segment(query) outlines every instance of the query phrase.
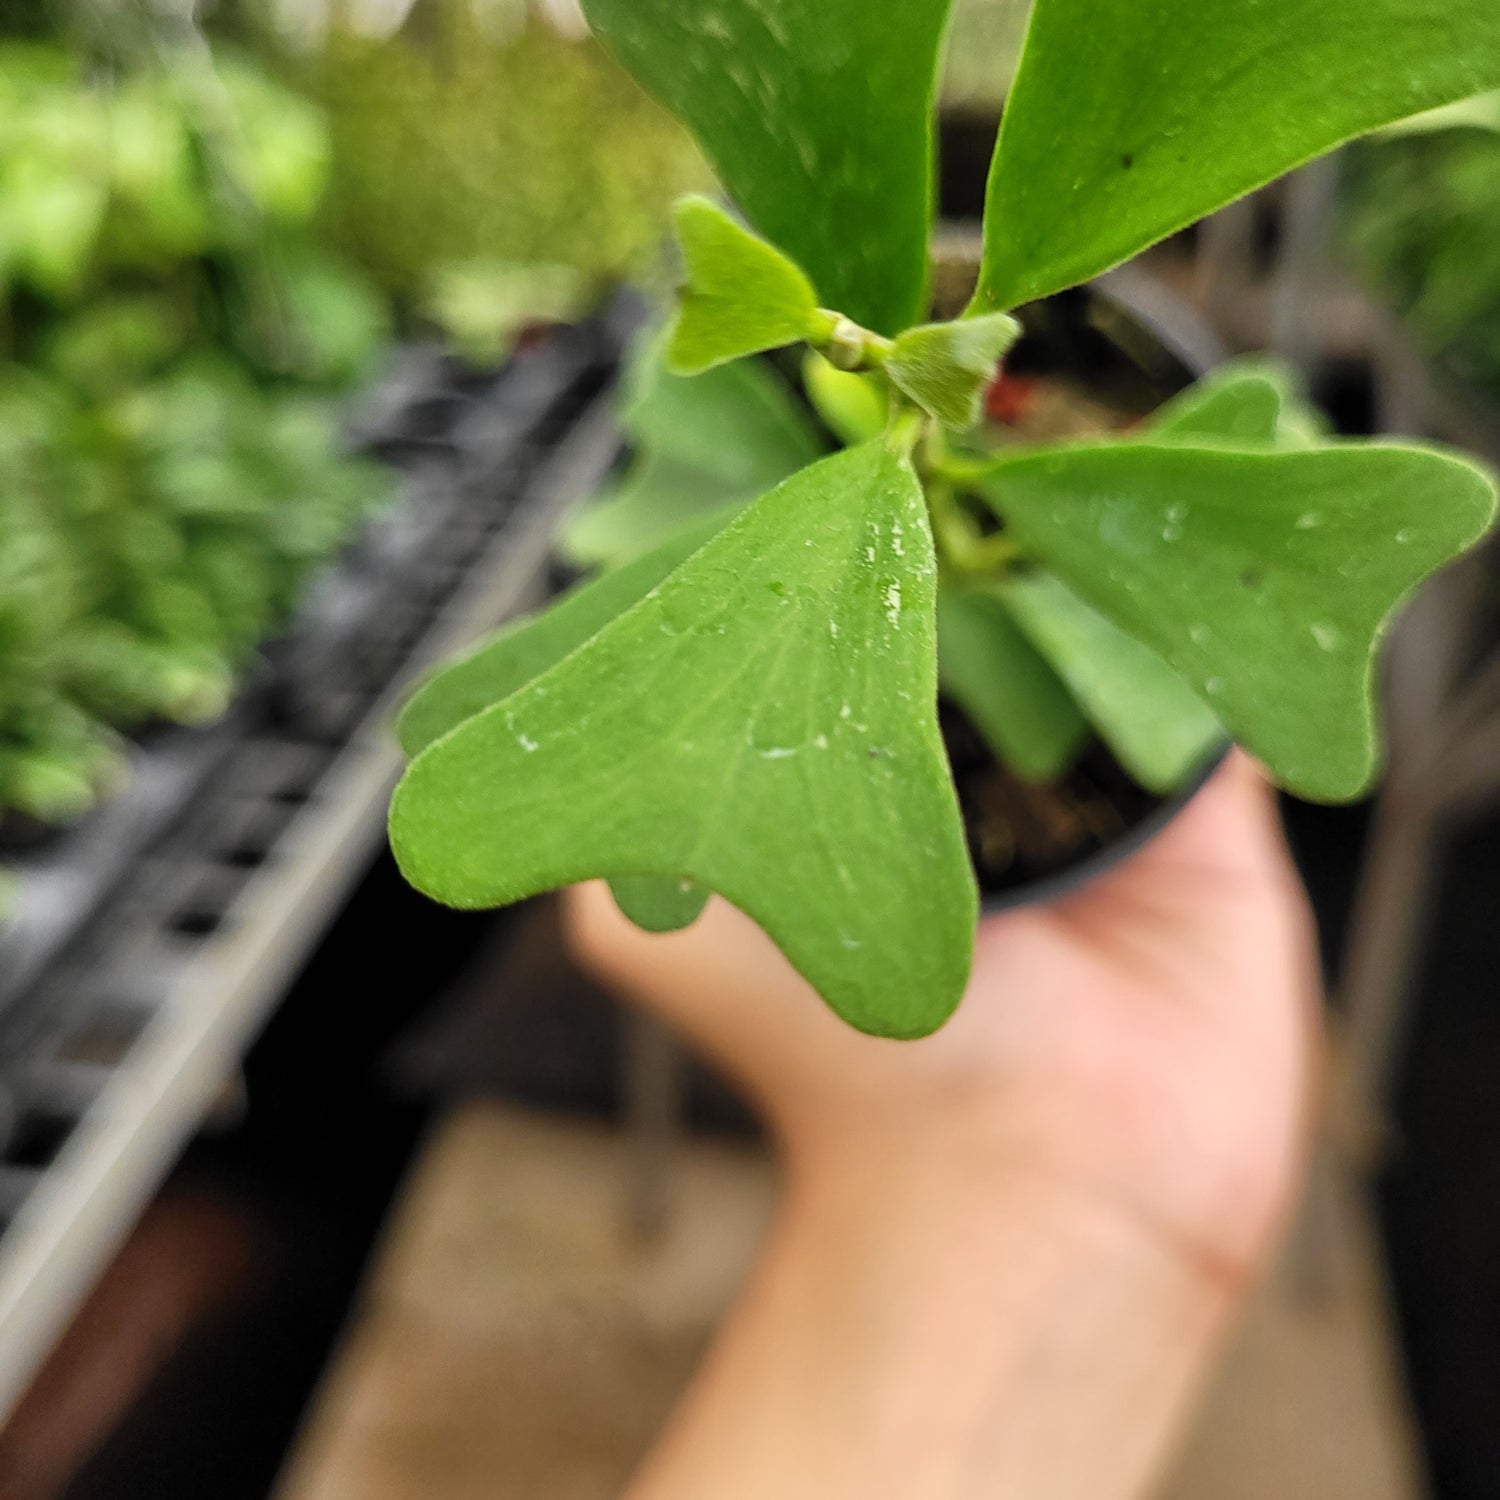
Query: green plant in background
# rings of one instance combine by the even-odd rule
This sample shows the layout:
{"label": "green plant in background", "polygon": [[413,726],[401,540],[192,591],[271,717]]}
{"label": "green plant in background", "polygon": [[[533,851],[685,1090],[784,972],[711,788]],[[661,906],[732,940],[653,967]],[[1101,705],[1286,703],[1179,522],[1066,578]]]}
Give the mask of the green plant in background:
{"label": "green plant in background", "polygon": [[945,109],[998,117],[1022,47],[1032,0],[954,0],[942,87],[942,101]]}
{"label": "green plant in background", "polygon": [[[689,138],[592,40],[569,37],[517,4],[514,25],[485,26],[485,7],[468,0],[423,0],[395,36],[373,39],[336,25],[294,72],[327,109],[338,168],[326,215],[332,232],[395,296],[427,310],[473,312],[475,269],[486,268],[490,297],[501,285],[497,270],[513,273],[506,297],[539,289],[538,313],[551,313],[557,296],[544,268],[571,267],[590,295],[624,279],[653,276],[675,196],[706,184],[708,176]],[[465,340],[468,319],[453,329]]]}
{"label": "green plant in background", "polygon": [[122,730],[156,717],[194,722],[221,714],[257,645],[287,617],[310,569],[333,554],[356,520],[389,491],[382,473],[341,454],[331,397],[367,370],[389,332],[385,305],[360,277],[320,249],[311,227],[329,174],[330,144],[316,109],[230,54],[212,66],[165,67],[137,59],[93,71],[58,46],[34,42],[0,48],[0,618],[0,805],[48,821],[71,821],[118,779]]}
{"label": "green plant in background", "polygon": [[1372,288],[1403,316],[1426,352],[1450,372],[1500,400],[1500,94],[1491,94],[1413,122],[1401,131],[1367,142],[1349,156],[1345,188],[1346,234]]}
{"label": "green plant in background", "polygon": [[581,272],[569,265],[518,265],[502,261],[485,260],[444,264],[433,273],[432,288],[425,310],[452,349],[474,366],[497,366],[511,353],[518,339],[531,325],[574,322],[586,315],[598,296]]}
{"label": "green plant in background", "polygon": [[[1264,370],[1232,371],[1181,396],[1140,432],[1061,447],[986,453],[964,431],[1015,328],[1011,310],[1101,272],[1223,204],[1355,135],[1500,84],[1500,13],[1489,0],[1282,0],[1207,9],[1193,0],[1038,0],[990,175],[984,256],[973,306],[958,323],[927,325],[933,94],[949,0],[588,0],[588,14],[608,46],[692,130],[755,234],[700,200],[680,211],[688,284],[663,356],[670,373],[637,389],[631,412],[644,463],[723,478],[724,461],[661,418],[694,382],[722,379],[734,359],[800,340],[826,361],[809,384],[848,447],[804,466],[754,501],[730,501],[434,678],[412,703],[401,728],[413,761],[391,807],[392,847],[416,886],[458,907],[494,906],[587,878],[610,877],[624,909],[650,928],[683,925],[715,890],[755,918],[838,1013],[867,1032],[907,1038],[934,1030],[960,1000],[970,965],[978,894],[936,714],[940,670],[1016,769],[1040,776],[1068,763],[1088,721],[1147,785],[1168,789],[1197,767],[1222,725],[1295,793],[1334,801],[1361,795],[1378,770],[1372,658],[1389,617],[1414,586],[1485,533],[1496,509],[1494,482],[1465,458],[1421,446],[1322,442]],[[767,470],[796,463],[784,446]]]}

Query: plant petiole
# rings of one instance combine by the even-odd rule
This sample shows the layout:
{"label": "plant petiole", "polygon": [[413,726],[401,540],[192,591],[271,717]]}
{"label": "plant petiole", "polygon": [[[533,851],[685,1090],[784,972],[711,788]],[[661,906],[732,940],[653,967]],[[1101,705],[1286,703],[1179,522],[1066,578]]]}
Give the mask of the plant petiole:
{"label": "plant petiole", "polygon": [[967,577],[993,577],[1001,574],[1024,555],[1019,545],[1008,533],[983,534],[965,509],[954,487],[940,478],[928,479],[924,486],[935,540],[942,561],[955,573]]}
{"label": "plant petiole", "polygon": [[811,321],[807,335],[807,342],[821,353],[837,368],[846,372],[874,371],[883,369],[895,346],[893,342],[862,327],[846,316],[835,311],[819,308]]}
{"label": "plant petiole", "polygon": [[901,457],[910,459],[922,438],[929,421],[925,414],[918,409],[893,399],[891,413],[885,436],[887,450]]}

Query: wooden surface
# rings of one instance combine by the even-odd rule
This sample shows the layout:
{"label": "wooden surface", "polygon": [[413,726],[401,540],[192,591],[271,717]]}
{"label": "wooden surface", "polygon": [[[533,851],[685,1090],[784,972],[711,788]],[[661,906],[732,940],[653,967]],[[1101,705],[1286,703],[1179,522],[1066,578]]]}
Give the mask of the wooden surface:
{"label": "wooden surface", "polygon": [[1297,1295],[1286,1272],[1271,1280],[1247,1319],[1192,1433],[1164,1500],[1416,1500],[1422,1493],[1417,1456],[1419,1441],[1403,1390],[1392,1340],[1386,1290],[1373,1228],[1363,1212],[1331,1186],[1328,1231],[1333,1273],[1328,1294],[1314,1299]]}
{"label": "wooden surface", "polygon": [[[593,1126],[538,1119],[486,1105],[457,1112],[435,1136],[412,1179],[358,1314],[276,1500],[613,1500],[650,1441],[748,1266],[774,1197],[774,1173],[750,1151],[690,1146],[675,1176],[672,1228],[658,1245],[632,1244],[622,1229],[627,1160],[620,1136]],[[1247,1322],[1164,1500],[1414,1500],[1412,1442],[1385,1329],[1384,1295],[1367,1231],[1347,1205],[1337,1213],[1342,1297],[1311,1308],[1298,1305],[1279,1278]]]}
{"label": "wooden surface", "polygon": [[277,1500],[612,1500],[647,1447],[747,1267],[772,1203],[775,1183],[768,1164],[752,1156],[712,1147],[690,1147],[675,1177],[672,1228],[657,1245],[633,1244],[623,1231],[627,1165],[623,1139],[588,1126],[549,1122],[475,1106],[454,1116],[432,1141],[412,1180],[342,1355],[331,1376]]}

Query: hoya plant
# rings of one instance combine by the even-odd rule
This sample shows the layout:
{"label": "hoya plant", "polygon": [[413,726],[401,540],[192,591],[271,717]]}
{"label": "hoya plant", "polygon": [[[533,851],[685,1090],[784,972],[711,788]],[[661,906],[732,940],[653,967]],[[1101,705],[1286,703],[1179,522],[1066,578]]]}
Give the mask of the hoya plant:
{"label": "hoya plant", "polygon": [[[1178,397],[1144,427],[1060,445],[991,451],[971,437],[984,390],[1018,334],[1017,309],[1083,283],[1246,192],[1352,137],[1500,84],[1500,11],[1491,0],[1299,0],[1205,7],[1200,0],[1037,0],[993,160],[978,288],[957,321],[930,322],[934,86],[950,0],[585,0],[590,22],[626,67],[694,132],[738,214],[692,199],[678,211],[686,280],[660,378],[632,406],[644,457],[682,502],[678,525],[539,616],[508,629],[422,687],[400,725],[412,761],[391,809],[392,845],[408,878],[436,898],[464,909],[500,905],[589,878],[608,877],[626,914],[655,931],[688,925],[714,891],[755,919],[835,1011],[862,1031],[909,1039],[936,1030],[957,1006],[969,973],[979,894],[939,720],[939,678],[1013,767],[1038,779],[1060,771],[1089,725],[1145,786],[1166,793],[1190,780],[1224,735],[1243,744],[1293,793],[1336,802],[1364,794],[1380,762],[1372,687],[1378,638],[1410,590],[1485,534],[1496,508],[1493,481],[1467,459],[1420,445],[1324,441],[1264,371],[1230,372]],[[848,446],[830,454],[763,447],[726,457],[712,430],[693,430],[673,396],[706,381],[754,386],[737,360],[799,342],[814,351],[810,388]],[[693,502],[694,474],[713,477],[711,510]]]}

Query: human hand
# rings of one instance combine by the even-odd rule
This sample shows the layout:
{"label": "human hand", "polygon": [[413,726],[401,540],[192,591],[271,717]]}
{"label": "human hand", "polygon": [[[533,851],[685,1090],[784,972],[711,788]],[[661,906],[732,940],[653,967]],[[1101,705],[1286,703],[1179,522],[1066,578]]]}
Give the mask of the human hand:
{"label": "human hand", "polygon": [[982,1500],[1133,1500],[1148,1493],[1229,1323],[1283,1220],[1298,1179],[1316,1037],[1314,942],[1305,901],[1286,854],[1269,789],[1238,755],[1155,842],[1123,867],[1067,901],[985,920],[978,935],[973,979],[959,1013],[939,1035],[914,1044],[863,1038],[835,1018],[752,924],[720,902],[688,933],[652,938],[628,926],[601,886],[570,895],[572,941],[585,966],[693,1041],[756,1101],[783,1145],[790,1191],[757,1273],[630,1500]]}
{"label": "human hand", "polygon": [[781,1139],[793,1171],[840,1170],[856,1158],[890,1161],[992,1152],[1012,1166],[1098,1192],[1229,1273],[1258,1263],[1296,1185],[1317,1027],[1315,943],[1305,899],[1285,848],[1271,792],[1249,760],[1238,753],[1171,826],[1129,863],[1070,898],[983,921],[967,998],[945,1030],[922,1042],[890,1042],[859,1036],[834,1016],[748,919],[718,900],[688,932],[662,937],[643,934],[620,916],[602,884],[570,893],[570,925],[575,951],[593,973],[688,1038],[754,1100]]}

